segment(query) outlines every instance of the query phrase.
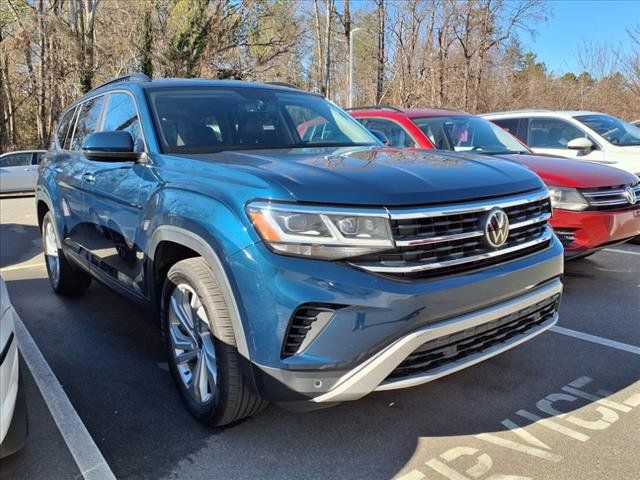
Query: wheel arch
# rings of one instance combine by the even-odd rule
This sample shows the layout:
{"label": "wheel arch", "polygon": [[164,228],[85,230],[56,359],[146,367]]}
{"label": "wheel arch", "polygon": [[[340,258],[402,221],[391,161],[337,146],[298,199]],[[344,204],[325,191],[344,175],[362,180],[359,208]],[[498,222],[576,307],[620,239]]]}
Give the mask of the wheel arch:
{"label": "wheel arch", "polygon": [[[231,282],[220,257],[209,241],[189,230],[171,225],[158,227],[154,232],[149,243],[149,264],[147,274],[153,278],[155,270],[156,256],[165,241],[178,245],[196,255],[182,256],[179,260],[196,256],[203,257],[217,281],[228,308],[235,336],[237,349],[241,356],[250,359],[249,351],[246,337],[238,305]],[[159,297],[153,284],[151,295],[154,304],[158,305]]]}

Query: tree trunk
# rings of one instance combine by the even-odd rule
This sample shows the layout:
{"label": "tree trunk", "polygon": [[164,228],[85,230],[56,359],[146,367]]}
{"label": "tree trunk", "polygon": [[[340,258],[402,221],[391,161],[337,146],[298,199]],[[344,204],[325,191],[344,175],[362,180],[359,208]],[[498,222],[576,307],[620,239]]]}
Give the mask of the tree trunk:
{"label": "tree trunk", "polygon": [[327,0],[326,3],[327,12],[326,15],[326,26],[325,33],[326,31],[325,39],[326,37],[325,66],[325,72],[324,70],[325,78],[324,83],[325,91],[321,93],[327,98],[330,96],[331,88],[331,24],[333,8],[333,0]]}
{"label": "tree trunk", "polygon": [[384,67],[385,65],[385,55],[384,51],[385,47],[385,7],[384,0],[376,0],[378,6],[377,10],[378,16],[378,38],[377,55],[376,82],[375,103],[378,104],[381,102],[383,94]]}
{"label": "tree trunk", "polygon": [[350,64],[351,52],[351,44],[350,40],[351,34],[351,27],[350,4],[350,0],[343,0],[344,6],[344,19],[343,23],[344,27],[344,31],[346,50],[346,62],[348,66],[346,70],[346,79],[345,83],[346,87],[346,94],[344,98],[349,98],[350,92],[349,93],[351,73],[349,68]]}

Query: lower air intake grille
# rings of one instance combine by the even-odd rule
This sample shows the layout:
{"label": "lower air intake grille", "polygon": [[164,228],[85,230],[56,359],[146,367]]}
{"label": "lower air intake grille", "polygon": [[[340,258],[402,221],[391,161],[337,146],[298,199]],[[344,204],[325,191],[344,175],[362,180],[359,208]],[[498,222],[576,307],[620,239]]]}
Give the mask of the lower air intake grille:
{"label": "lower air intake grille", "polygon": [[511,338],[547,321],[557,310],[559,295],[550,298],[507,316],[481,325],[430,341],[422,345],[408,357],[388,376],[386,380],[396,380],[415,375],[424,374],[447,363],[455,362],[468,356],[485,350],[497,344],[503,343]]}
{"label": "lower air intake grille", "polygon": [[336,308],[325,305],[313,304],[306,304],[299,307],[292,315],[285,339],[282,350],[282,357],[288,357],[299,353],[308,342],[305,342],[310,331],[315,330],[319,331],[328,322],[335,312]]}

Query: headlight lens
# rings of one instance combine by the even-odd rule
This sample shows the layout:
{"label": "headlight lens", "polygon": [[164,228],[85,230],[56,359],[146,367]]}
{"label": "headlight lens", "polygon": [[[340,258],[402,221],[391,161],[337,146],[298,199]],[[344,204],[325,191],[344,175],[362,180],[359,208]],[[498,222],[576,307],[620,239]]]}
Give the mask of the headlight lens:
{"label": "headlight lens", "polygon": [[301,256],[332,260],[362,255],[393,248],[394,246],[387,213],[382,210],[373,210],[353,211],[345,209],[302,206],[278,203],[255,202],[248,205],[247,212],[254,226],[264,241],[274,252],[287,255]]}
{"label": "headlight lens", "polygon": [[552,186],[549,186],[551,204],[553,208],[578,211],[586,209],[588,207],[588,203],[580,193],[576,189]]}

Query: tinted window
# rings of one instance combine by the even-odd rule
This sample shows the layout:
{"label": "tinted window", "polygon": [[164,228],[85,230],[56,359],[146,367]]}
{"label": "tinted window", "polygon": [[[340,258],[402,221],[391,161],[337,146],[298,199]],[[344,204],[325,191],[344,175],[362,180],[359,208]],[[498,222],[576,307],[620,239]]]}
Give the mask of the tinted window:
{"label": "tinted window", "polygon": [[5,156],[0,159],[0,167],[8,167],[27,166],[31,165],[32,159],[32,153],[31,152],[27,153],[18,153]]}
{"label": "tinted window", "polygon": [[521,138],[521,134],[518,130],[519,119],[499,119],[493,120],[489,120],[494,123],[508,132],[526,142],[526,138]]}
{"label": "tinted window", "polygon": [[35,160],[34,165],[38,165],[41,163],[42,159],[44,156],[45,152],[37,152],[35,156]]}
{"label": "tinted window", "polygon": [[323,98],[301,92],[256,88],[207,87],[203,88],[180,89],[166,88],[149,91],[149,97],[163,151],[173,153],[203,153],[224,150],[258,149],[263,148],[300,148],[326,146],[378,145],[377,141],[350,116]]}
{"label": "tinted window", "polygon": [[129,95],[125,93],[114,93],[110,95],[106,110],[104,124],[101,130],[108,131],[128,131],[132,135],[134,142],[134,151],[139,152],[144,151],[144,144],[139,119],[133,98]]}
{"label": "tinted window", "polygon": [[547,118],[536,118],[534,117],[529,119],[528,145],[533,148],[562,149],[566,149],[568,142],[576,138],[587,137],[585,133],[571,124],[561,119]]}
{"label": "tinted window", "polygon": [[64,148],[66,138],[70,130],[70,128],[73,124],[72,119],[74,118],[75,108],[72,108],[64,114],[60,122],[57,133],[57,140],[59,148]]}
{"label": "tinted window", "polygon": [[99,96],[89,100],[82,105],[79,117],[76,125],[71,144],[71,150],[80,150],[87,136],[96,131],[104,102],[104,96]]}
{"label": "tinted window", "polygon": [[389,146],[401,148],[414,147],[415,143],[410,136],[401,126],[390,120],[377,118],[368,118],[363,120],[363,124],[370,130],[376,130],[385,134],[389,141]]}

